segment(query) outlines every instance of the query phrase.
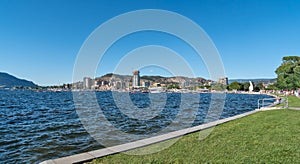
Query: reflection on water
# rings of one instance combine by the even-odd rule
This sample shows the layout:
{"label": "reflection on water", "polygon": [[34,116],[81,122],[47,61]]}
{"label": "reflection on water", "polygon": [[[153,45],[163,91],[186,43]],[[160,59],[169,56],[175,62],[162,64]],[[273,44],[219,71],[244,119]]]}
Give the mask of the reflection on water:
{"label": "reflection on water", "polygon": [[[88,128],[89,132],[94,131],[93,135],[96,139],[103,138],[110,139],[105,143],[109,145],[114,145],[155,135],[188,127],[202,124],[207,113],[210,105],[211,94],[151,94],[143,93],[137,94],[102,92],[96,92],[97,101],[97,105],[100,109],[88,103],[89,99],[83,99],[83,102],[76,102],[76,111],[71,92],[44,92],[22,91],[0,91],[0,157],[1,163],[37,163],[46,160],[102,148],[104,147],[91,137],[79,120],[78,113],[81,119],[85,114],[88,119],[83,121],[95,125]],[[227,94],[226,96],[224,109],[222,113],[221,118],[229,117],[255,109],[259,98],[270,97],[265,95],[249,95]],[[125,138],[117,135],[117,130],[135,137]],[[85,94],[74,93],[80,96],[85,96]],[[115,129],[108,129],[112,125]],[[99,116],[104,114],[105,118]],[[78,103],[82,105],[77,107]]]}

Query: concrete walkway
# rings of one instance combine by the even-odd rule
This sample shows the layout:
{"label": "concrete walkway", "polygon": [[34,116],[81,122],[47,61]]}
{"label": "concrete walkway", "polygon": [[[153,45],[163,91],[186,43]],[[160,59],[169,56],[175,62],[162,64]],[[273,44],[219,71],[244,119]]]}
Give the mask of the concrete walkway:
{"label": "concrete walkway", "polygon": [[238,115],[231,117],[219,120],[205,124],[185,129],[176,131],[162,135],[153,137],[124,144],[106,148],[101,149],[84,153],[74,155],[56,159],[44,161],[39,164],[64,164],[81,163],[93,160],[94,159],[126,151],[146,146],[156,143],[179,137],[187,134],[203,130],[214,127],[214,126],[240,118],[244,117],[262,110],[260,108],[259,110],[255,110]]}
{"label": "concrete walkway", "polygon": [[290,105],[287,109],[300,110],[300,107],[290,107]]}
{"label": "concrete walkway", "polygon": [[289,106],[287,107],[265,107],[258,109],[255,110],[260,111],[265,111],[269,110],[284,109],[289,109],[296,110],[300,110],[300,107],[293,107]]}

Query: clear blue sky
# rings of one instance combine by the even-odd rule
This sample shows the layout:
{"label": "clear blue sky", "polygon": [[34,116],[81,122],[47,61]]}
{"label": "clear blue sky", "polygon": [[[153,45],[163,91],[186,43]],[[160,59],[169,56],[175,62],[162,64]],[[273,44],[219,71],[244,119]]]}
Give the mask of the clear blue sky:
{"label": "clear blue sky", "polygon": [[[294,1],[284,0],[280,1],[272,0],[210,0],[204,1],[200,0],[188,1],[178,0],[160,1],[150,0],[152,1],[129,0],[107,1],[76,0],[72,1],[62,0],[0,0],[0,72],[7,72],[18,77],[31,80],[40,85],[54,85],[72,82],[73,67],[78,51],[85,40],[93,30],[106,21],[122,13],[140,9],[161,9],[176,12],[191,19],[203,28],[213,41],[218,49],[224,64],[226,75],[230,78],[275,78],[274,70],[280,65],[282,56],[293,55],[300,55],[300,1]],[[117,42],[111,51],[116,52],[125,47],[129,50],[132,43],[135,47],[150,43],[166,45],[162,36],[167,40],[173,37],[157,33],[153,34],[142,33],[129,36],[120,41],[120,47]],[[101,75],[112,71],[116,62],[121,56],[110,53],[103,60],[96,74]],[[184,49],[185,45],[178,45],[174,50],[182,52],[195,69],[199,64],[199,70],[195,71],[196,75],[208,78],[208,75],[202,62],[193,62],[193,55],[189,54]],[[152,68],[150,72],[164,75],[166,72]],[[137,44],[132,37],[145,39]],[[173,47],[178,42],[173,38]]]}

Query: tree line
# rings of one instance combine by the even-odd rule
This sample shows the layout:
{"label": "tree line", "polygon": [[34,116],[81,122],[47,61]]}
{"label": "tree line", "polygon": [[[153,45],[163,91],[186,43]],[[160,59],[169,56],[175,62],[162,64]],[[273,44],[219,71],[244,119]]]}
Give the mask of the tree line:
{"label": "tree line", "polygon": [[[248,82],[242,83],[235,81],[231,83],[227,86],[228,91],[229,90],[245,91],[249,91],[250,83]],[[253,91],[257,92],[261,90],[264,90],[265,88],[263,84],[264,83],[259,83],[255,84],[252,85],[254,85],[253,90]]]}
{"label": "tree line", "polygon": [[[268,86],[267,88],[261,83],[254,84],[254,88],[253,91],[266,90],[296,90],[300,88],[300,57],[298,56],[286,56],[282,58],[282,62],[280,66],[275,70],[276,75],[277,73],[276,83],[273,84]],[[249,82],[244,83],[240,83],[235,81],[228,85],[227,88],[228,90],[249,91],[249,86],[250,86]]]}
{"label": "tree line", "polygon": [[275,72],[277,75],[277,79],[276,86],[278,89],[285,90],[295,90],[300,88],[300,57],[298,56],[287,56],[282,58],[282,62],[280,66],[275,70]]}

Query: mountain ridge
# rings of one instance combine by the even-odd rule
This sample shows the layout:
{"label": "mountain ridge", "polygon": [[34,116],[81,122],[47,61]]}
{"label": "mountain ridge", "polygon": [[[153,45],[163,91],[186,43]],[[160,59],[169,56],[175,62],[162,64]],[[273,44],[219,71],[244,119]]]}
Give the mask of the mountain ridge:
{"label": "mountain ridge", "polygon": [[235,81],[242,83],[248,82],[250,81],[254,83],[272,83],[276,82],[276,78],[255,78],[251,79],[230,79],[228,80],[229,84]]}
{"label": "mountain ridge", "polygon": [[36,87],[37,85],[31,81],[25,80],[26,79],[21,79],[9,74],[4,72],[0,72],[0,88],[5,88],[22,87]]}

